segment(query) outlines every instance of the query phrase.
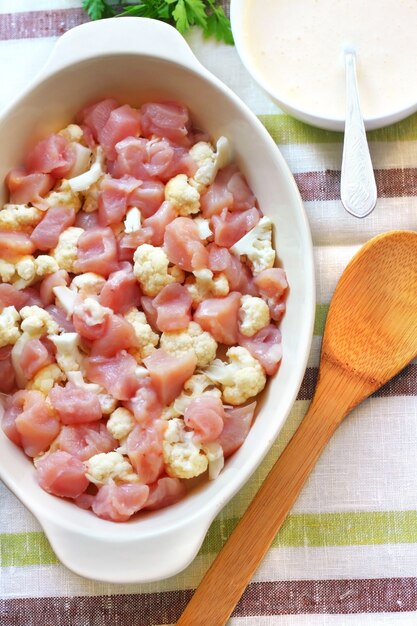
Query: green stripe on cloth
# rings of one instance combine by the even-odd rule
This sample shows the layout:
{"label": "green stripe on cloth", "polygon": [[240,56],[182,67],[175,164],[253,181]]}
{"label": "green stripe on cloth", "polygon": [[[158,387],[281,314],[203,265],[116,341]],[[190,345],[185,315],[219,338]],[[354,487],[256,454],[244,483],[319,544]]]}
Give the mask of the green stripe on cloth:
{"label": "green stripe on cloth", "polygon": [[[292,116],[281,114],[266,114],[258,116],[274,140],[278,144],[332,143],[338,143],[342,142],[343,137],[342,133],[328,131],[310,126],[291,117]],[[417,139],[417,114],[414,114],[404,120],[395,124],[376,130],[367,133],[369,141],[398,141],[413,140]]]}
{"label": "green stripe on cloth", "polygon": [[[378,512],[311,514],[293,514],[288,517],[273,542],[273,547],[316,547],[362,545],[374,545],[394,543],[417,543],[417,511],[386,511]],[[210,528],[200,552],[204,554],[218,552],[227,539],[238,522],[237,518],[222,520],[216,520]]]}
{"label": "green stripe on cloth", "polygon": [[0,567],[21,566],[42,565],[55,564],[59,562],[52,549],[44,533],[40,531],[38,532],[4,534],[0,534]]}
{"label": "green stripe on cloth", "polygon": [[[384,512],[339,513],[317,514],[293,514],[289,516],[273,542],[273,547],[313,547],[386,544],[393,543],[417,543],[417,511],[390,511]],[[42,532],[0,534],[0,563],[1,567],[57,564],[59,562]],[[211,526],[199,554],[216,554],[227,540],[238,521],[237,517],[228,519],[216,519]]]}
{"label": "green stripe on cloth", "polygon": [[313,335],[323,336],[324,328],[329,307],[329,304],[316,304],[315,317]]}

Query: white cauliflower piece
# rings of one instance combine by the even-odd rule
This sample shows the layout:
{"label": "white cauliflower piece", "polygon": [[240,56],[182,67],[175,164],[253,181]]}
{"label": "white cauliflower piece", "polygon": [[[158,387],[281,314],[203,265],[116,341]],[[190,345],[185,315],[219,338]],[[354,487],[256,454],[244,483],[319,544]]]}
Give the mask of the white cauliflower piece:
{"label": "white cauliflower piece", "polygon": [[184,279],[184,272],[175,266],[169,268],[169,260],[166,254],[162,248],[153,246],[149,244],[142,244],[136,250],[134,256],[134,273],[142,288],[145,295],[153,297],[157,295],[165,286],[174,282],[182,282]]}
{"label": "white cauliflower piece", "polygon": [[173,207],[177,210],[179,215],[186,216],[193,214],[198,213],[200,208],[200,194],[196,188],[189,184],[187,176],[184,174],[178,174],[167,182],[165,188],[165,199],[171,203]]}
{"label": "white cauliflower piece", "polygon": [[36,271],[35,260],[33,256],[29,255],[25,255],[18,260],[16,264],[16,269],[17,275],[27,283],[29,283],[33,281],[36,275]]}
{"label": "white cauliflower piece", "polygon": [[241,305],[239,311],[239,316],[240,320],[239,327],[242,334],[250,337],[254,335],[260,330],[269,324],[270,320],[270,313],[268,305],[262,298],[249,295],[244,295],[241,299]]}
{"label": "white cauliflower piece", "polygon": [[121,442],[125,440],[134,427],[136,423],[134,416],[129,410],[123,407],[120,407],[111,413],[106,425],[107,429],[114,438]]}
{"label": "white cauliflower piece", "polygon": [[272,221],[264,215],[255,226],[230,248],[230,251],[239,256],[246,256],[252,268],[253,274],[258,274],[263,270],[273,267],[275,260],[275,252],[272,246]]}
{"label": "white cauliflower piece", "polygon": [[35,266],[36,276],[40,278],[46,276],[55,272],[59,270],[59,267],[55,259],[48,255],[40,255],[35,258]]}
{"label": "white cauliflower piece", "polygon": [[67,375],[68,381],[80,388],[91,393],[98,394],[103,391],[102,387],[95,383],[87,383],[84,379],[82,372],[79,370],[68,370]]}
{"label": "white cauliflower piece", "polygon": [[112,315],[113,311],[109,308],[102,305],[93,297],[87,297],[80,303],[75,305],[74,312],[81,317],[87,326],[95,326],[103,323],[107,316]]}
{"label": "white cauliflower piece", "polygon": [[98,200],[100,192],[100,186],[102,178],[100,178],[97,182],[91,185],[85,193],[83,206],[82,208],[84,212],[89,213],[96,211],[98,208]]}
{"label": "white cauliflower piece", "polygon": [[83,357],[79,349],[80,337],[78,333],[72,332],[70,333],[62,333],[61,335],[53,334],[49,334],[49,339],[53,342],[57,349],[56,356],[56,360],[61,369],[68,375],[71,371],[82,370]]}
{"label": "white cauliflower piece", "polygon": [[40,391],[43,395],[47,396],[55,384],[59,384],[61,382],[65,382],[66,378],[65,374],[62,371],[56,364],[51,364],[40,369],[28,385],[28,389]]}
{"label": "white cauliflower piece", "polygon": [[41,220],[44,216],[41,210],[34,207],[23,204],[5,204],[2,210],[0,210],[0,230],[25,230],[34,228]]}
{"label": "white cauliflower piece", "polygon": [[112,395],[108,393],[103,390],[103,392],[98,394],[98,399],[100,404],[101,410],[103,415],[109,415],[114,412],[117,406],[118,402]]}
{"label": "white cauliflower piece", "polygon": [[239,346],[235,346],[228,349],[226,355],[229,360],[229,364],[218,359],[214,360],[209,367],[204,370],[204,374],[213,381],[222,385],[222,396],[225,403],[233,405],[240,405],[250,398],[255,396],[262,391],[266,383],[266,375],[260,363],[251,355],[247,349]]}
{"label": "white cauliflower piece", "polygon": [[169,476],[186,479],[192,478],[206,472],[208,465],[208,460],[206,455],[199,444],[194,441],[194,435],[193,431],[187,431],[183,420],[178,418],[173,418],[167,422],[167,427],[165,431],[162,445],[163,447],[163,455],[166,471]]}
{"label": "white cauliflower piece", "polygon": [[136,207],[132,207],[126,212],[126,217],[124,223],[124,233],[131,233],[139,231],[141,228],[141,214],[140,210]]}
{"label": "white cauliflower piece", "polygon": [[95,159],[90,168],[77,176],[71,178],[66,182],[68,186],[74,194],[78,192],[84,192],[88,190],[99,181],[104,174],[104,153],[102,148],[99,145],[96,149]]}
{"label": "white cauliflower piece", "polygon": [[159,340],[159,335],[153,331],[151,327],[148,323],[145,314],[137,309],[136,307],[132,307],[124,316],[127,321],[133,326],[138,343],[138,355],[140,359],[143,359],[150,355],[155,350]]}
{"label": "white cauliflower piece", "polygon": [[91,457],[86,462],[87,467],[86,476],[90,481],[97,485],[103,485],[112,479],[116,482],[127,482],[131,483],[139,481],[139,477],[134,471],[132,465],[121,453],[114,451],[106,453],[99,453]]}
{"label": "white cauliflower piece", "polygon": [[208,474],[209,480],[214,480],[217,478],[224,466],[224,455],[222,446],[219,443],[213,442],[202,445],[202,448],[206,455],[208,460]]}
{"label": "white cauliflower piece", "polygon": [[204,374],[194,374],[185,382],[183,390],[179,396],[175,400],[172,406],[172,412],[177,414],[173,414],[172,417],[175,417],[179,415],[184,415],[185,411],[191,402],[196,398],[206,395],[220,399],[221,399],[222,393],[220,389],[214,385],[212,380],[211,380]]}
{"label": "white cauliflower piece", "polygon": [[56,261],[48,255],[40,255],[36,258],[31,255],[25,255],[18,260],[15,266],[15,270],[16,274],[12,282],[16,289],[22,289],[30,285],[34,282],[58,270],[59,267]]}
{"label": "white cauliflower piece", "polygon": [[181,356],[190,351],[194,352],[197,358],[197,367],[205,367],[215,358],[217,349],[217,343],[210,333],[202,329],[198,323],[191,321],[187,329],[176,331],[162,333],[160,340],[160,347],[170,354],[177,356]]}
{"label": "white cauliflower piece", "polygon": [[78,254],[77,245],[78,240],[84,232],[84,229],[77,227],[69,227],[60,234],[56,248],[51,253],[52,256],[56,261],[60,269],[62,269],[75,274],[74,264],[77,259]]}
{"label": "white cauliflower piece", "polygon": [[197,217],[193,219],[194,223],[197,227],[199,236],[202,241],[204,241],[213,236],[213,233],[210,227],[210,221],[202,217]]}
{"label": "white cauliflower piece", "polygon": [[19,327],[20,315],[14,306],[6,306],[0,314],[0,348],[1,348],[7,345],[14,345],[18,340],[21,334]]}
{"label": "white cauliflower piece", "polygon": [[92,296],[99,295],[106,282],[106,280],[101,276],[95,273],[91,272],[86,272],[86,273],[75,276],[71,282],[70,289],[80,295],[85,296]]}
{"label": "white cauliflower piece", "polygon": [[2,259],[0,259],[0,277],[3,283],[4,282],[11,282],[15,275],[15,265]]}
{"label": "white cauliflower piece", "polygon": [[20,314],[23,321],[21,323],[21,330],[30,335],[36,337],[46,334],[51,334],[58,333],[60,329],[59,326],[48,312],[38,306],[34,305],[35,306],[25,306],[20,310]]}
{"label": "white cauliflower piece", "polygon": [[62,136],[71,142],[75,142],[80,143],[83,139],[84,134],[82,128],[78,125],[74,124],[70,124],[61,130],[57,133]]}
{"label": "white cauliflower piece", "polygon": [[64,179],[58,189],[50,191],[43,199],[41,204],[39,206],[42,211],[46,211],[50,208],[57,206],[62,206],[72,208],[77,212],[81,207],[81,200],[79,194],[74,192],[70,186],[69,181]]}
{"label": "white cauliflower piece", "polygon": [[196,172],[189,183],[196,188],[201,194],[206,187],[212,184],[219,170],[229,164],[232,158],[232,152],[230,143],[226,137],[221,136],[216,143],[216,152],[209,143],[201,141],[195,144],[190,150],[190,155],[197,164],[198,168]]}
{"label": "white cauliflower piece", "polygon": [[199,274],[191,276],[186,279],[185,285],[192,299],[193,306],[195,307],[207,298],[216,297],[220,297],[228,295],[230,289],[226,275],[222,272],[210,278]]}
{"label": "white cauliflower piece", "polygon": [[52,288],[52,290],[56,298],[57,303],[66,311],[68,317],[72,316],[75,307],[77,302],[77,294],[72,290],[66,286],[60,285]]}

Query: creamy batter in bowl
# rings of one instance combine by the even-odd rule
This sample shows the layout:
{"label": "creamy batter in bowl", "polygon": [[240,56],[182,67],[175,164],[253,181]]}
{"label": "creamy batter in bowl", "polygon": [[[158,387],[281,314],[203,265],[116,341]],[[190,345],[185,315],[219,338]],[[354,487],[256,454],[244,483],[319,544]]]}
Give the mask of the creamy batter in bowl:
{"label": "creamy batter in bowl", "polygon": [[417,3],[413,0],[383,0],[370,4],[363,0],[232,0],[231,7],[232,28],[237,49],[244,64],[253,77],[281,108],[302,121],[331,130],[343,130],[345,115],[345,84],[344,51],[347,45],[356,51],[359,92],[366,130],[378,128],[400,120],[417,110],[417,42],[413,28],[417,21]]}
{"label": "creamy batter in bowl", "polygon": [[200,65],[181,36],[172,28],[162,23],[138,18],[119,18],[84,25],[70,31],[60,39],[47,65],[22,96],[7,109],[0,120],[2,147],[0,151],[0,177],[20,162],[27,149],[27,143],[65,126],[85,103],[112,96],[136,106],[151,99],[182,99],[190,109],[194,120],[216,140],[220,135],[227,135],[235,149],[237,162],[274,226],[281,265],[285,268],[291,288],[287,301],[287,310],[282,326],[284,358],[280,369],[263,396],[258,414],[244,445],[227,463],[221,475],[215,481],[196,487],[185,499],[170,507],[119,525],[100,519],[64,500],[52,497],[38,486],[32,462],[0,432],[0,477],[38,519],[58,557],[70,569],[86,577],[113,582],[147,582],[168,577],[184,569],[195,556],[214,517],[251,475],[275,440],[294,402],[304,373],[310,346],[314,316],[314,279],[312,245],[307,221],[296,185],[277,147],[258,120],[229,89]]}

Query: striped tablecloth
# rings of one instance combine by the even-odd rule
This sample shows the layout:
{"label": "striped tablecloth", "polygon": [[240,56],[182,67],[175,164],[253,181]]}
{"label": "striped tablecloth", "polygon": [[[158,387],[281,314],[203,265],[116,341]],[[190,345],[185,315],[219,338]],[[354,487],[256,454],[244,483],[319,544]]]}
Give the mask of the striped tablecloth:
{"label": "striped tablecloth", "polygon": [[[283,114],[261,93],[241,65],[234,48],[203,41],[198,33],[192,33],[188,40],[199,60],[234,89],[260,118],[280,148],[295,177],[305,204],[313,234],[317,283],[317,307],[314,337],[308,367],[298,398],[282,432],[260,469],[214,522],[195,561],[180,575],[158,583],[138,585],[111,585],[86,580],[71,573],[57,561],[36,521],[4,485],[0,485],[0,626],[145,626],[174,623],[219,549],[305,413],[315,384],[323,324],[331,295],[342,270],[356,250],[373,235],[392,229],[417,229],[417,114],[393,127],[370,133],[369,138],[378,187],[378,204],[373,214],[360,222],[342,210],[339,198],[341,135],[310,128]],[[345,420],[325,451],[287,521],[230,619],[231,626],[401,626],[417,624],[417,366],[412,363],[400,376],[373,396]],[[43,65],[58,35],[87,19],[78,0],[0,0],[0,106],[4,106]]]}

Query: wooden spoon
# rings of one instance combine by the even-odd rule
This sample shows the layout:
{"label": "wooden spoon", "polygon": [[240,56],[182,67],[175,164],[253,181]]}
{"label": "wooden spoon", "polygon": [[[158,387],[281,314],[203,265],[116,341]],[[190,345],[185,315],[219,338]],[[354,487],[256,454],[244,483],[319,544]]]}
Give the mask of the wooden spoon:
{"label": "wooden spoon", "polygon": [[329,310],[323,339],[319,373],[315,394],[303,421],[271,471],[227,542],[211,566],[179,620],[176,626],[223,626],[226,622],[285,519],[322,451],[342,419],[357,405],[395,375],[410,361],[417,356],[417,232],[394,231],[373,238],[355,255],[345,270],[336,288]]}

